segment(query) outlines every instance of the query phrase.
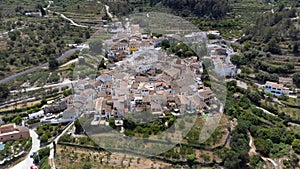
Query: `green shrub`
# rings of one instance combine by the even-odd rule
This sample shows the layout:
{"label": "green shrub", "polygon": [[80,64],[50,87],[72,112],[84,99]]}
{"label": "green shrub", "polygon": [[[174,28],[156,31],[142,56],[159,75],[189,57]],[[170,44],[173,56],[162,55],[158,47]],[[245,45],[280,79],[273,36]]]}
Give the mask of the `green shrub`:
{"label": "green shrub", "polygon": [[207,37],[209,39],[216,39],[216,36],[213,34],[208,34]]}
{"label": "green shrub", "polygon": [[297,154],[300,154],[300,140],[298,139],[294,139],[292,143],[292,147]]}

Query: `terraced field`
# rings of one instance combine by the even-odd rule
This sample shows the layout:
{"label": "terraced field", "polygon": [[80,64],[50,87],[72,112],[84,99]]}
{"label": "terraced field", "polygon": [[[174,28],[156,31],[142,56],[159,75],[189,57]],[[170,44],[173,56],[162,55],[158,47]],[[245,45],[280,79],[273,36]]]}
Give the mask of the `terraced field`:
{"label": "terraced field", "polygon": [[105,10],[103,3],[99,1],[76,0],[54,0],[49,9],[51,11],[57,12],[61,13],[75,21],[77,23],[89,26],[94,26],[92,25],[100,24],[102,21],[102,17],[105,16],[106,11]]}
{"label": "terraced field", "polygon": [[36,1],[28,0],[17,0],[19,1],[11,0],[0,0],[0,10],[1,16],[2,18],[13,17],[20,15],[20,12],[25,11],[30,11],[37,10],[37,5],[41,5],[44,6],[47,4],[46,1],[42,0],[34,0]]}

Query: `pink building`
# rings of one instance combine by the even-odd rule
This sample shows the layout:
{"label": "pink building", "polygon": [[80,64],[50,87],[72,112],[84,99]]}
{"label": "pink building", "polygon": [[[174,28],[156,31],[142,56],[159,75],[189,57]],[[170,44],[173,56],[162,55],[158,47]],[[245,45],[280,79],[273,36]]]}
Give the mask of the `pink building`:
{"label": "pink building", "polygon": [[29,130],[28,128],[22,126],[18,126],[14,124],[6,124],[8,125],[4,125],[0,126],[0,142],[5,142],[9,140],[17,140],[23,138],[28,138],[30,137]]}

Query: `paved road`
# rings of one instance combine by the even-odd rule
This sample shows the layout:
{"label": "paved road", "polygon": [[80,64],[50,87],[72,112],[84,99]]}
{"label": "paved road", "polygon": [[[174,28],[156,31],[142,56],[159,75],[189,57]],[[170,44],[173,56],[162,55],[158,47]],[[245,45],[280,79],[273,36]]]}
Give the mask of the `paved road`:
{"label": "paved road", "polygon": [[[61,17],[71,22],[71,25],[79,27],[88,28],[88,26],[82,25],[76,23],[71,19],[67,17],[63,14],[60,14]],[[56,13],[58,13],[57,11]]]}
{"label": "paved road", "polygon": [[45,85],[41,87],[32,87],[24,89],[20,90],[22,91],[17,90],[9,91],[12,93],[27,92],[41,89],[42,88],[44,89],[56,87],[66,86],[70,86],[72,83],[76,83],[78,81],[73,81],[67,80],[65,81],[60,83]]}
{"label": "paved road", "polygon": [[[47,146],[50,147],[50,154],[48,159],[50,160],[51,164],[51,168],[53,169],[57,168],[55,167],[55,163],[54,154],[55,156],[54,152],[54,148],[53,142]],[[61,135],[62,136],[73,126],[74,122],[72,122],[61,134],[54,139],[55,144],[57,144],[59,139],[60,139]]]}
{"label": "paved road", "polygon": [[112,18],[113,18],[113,15],[109,12],[109,8],[111,8],[107,5],[105,5],[106,12],[109,17]]}
{"label": "paved road", "polygon": [[[3,83],[5,83],[17,77],[34,71],[43,67],[44,67],[48,66],[48,62],[43,64],[26,70],[10,76],[0,80],[0,84]],[[73,54],[75,51],[80,50],[85,47],[76,47],[78,48],[71,49],[65,52],[60,56],[56,58],[58,61],[63,59],[71,54]],[[61,13],[61,17],[70,21],[72,25],[82,27],[87,27],[83,25],[76,24],[72,19],[68,18],[62,14]],[[53,2],[54,1],[48,1],[48,6],[44,9],[48,10],[48,9]],[[16,28],[18,29],[22,29],[23,27],[21,28]],[[7,33],[9,32],[4,32]]]}
{"label": "paved road", "polygon": [[[22,161],[16,165],[9,169],[29,169],[32,164],[33,166],[33,160],[34,159],[30,158],[30,154],[34,153],[32,152],[36,152],[41,148],[40,145],[40,141],[36,132],[31,129],[30,130],[30,135],[32,138],[32,148],[26,158]],[[49,159],[51,160],[52,164],[53,165],[55,169],[54,156],[54,154],[53,143],[51,143],[45,147],[49,147],[51,149],[50,152]],[[69,125],[60,135],[55,138],[54,142],[57,144],[58,141],[61,136],[63,135],[73,126],[74,122],[73,122],[69,124]]]}
{"label": "paved road", "polygon": [[32,147],[29,153],[26,158],[25,160],[24,158],[24,160],[13,167],[10,169],[29,169],[30,167],[33,163],[33,159],[31,157],[30,159],[30,154],[32,154],[34,152],[38,151],[40,148],[40,139],[39,141],[38,136],[36,132],[31,129],[30,130],[30,135],[32,139]]}
{"label": "paved road", "polygon": [[[1,80],[0,79],[0,84],[3,83],[5,83],[17,77],[34,71],[39,69],[43,67],[47,67],[49,64],[47,63],[49,62],[45,63],[41,65],[34,67],[18,73],[5,78]],[[63,53],[63,54],[56,58],[57,61],[61,60],[74,53],[74,52],[83,49],[80,47],[76,47],[78,48],[71,49]]]}
{"label": "paved road", "polygon": [[[82,25],[76,23],[71,19],[65,16],[65,15],[58,12],[53,12],[55,13],[59,14],[61,17],[71,22],[71,26],[72,25],[79,27],[88,28],[88,26]],[[47,8],[50,8],[51,4],[55,2],[53,1],[48,1],[48,6],[45,8],[43,9],[46,10],[49,12],[52,12],[52,11]]]}

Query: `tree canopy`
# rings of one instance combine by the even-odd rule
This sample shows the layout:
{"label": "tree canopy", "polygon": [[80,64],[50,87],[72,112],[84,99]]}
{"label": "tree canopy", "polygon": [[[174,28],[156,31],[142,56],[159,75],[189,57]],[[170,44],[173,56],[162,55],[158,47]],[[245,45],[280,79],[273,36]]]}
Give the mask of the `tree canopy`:
{"label": "tree canopy", "polygon": [[49,68],[57,68],[59,65],[58,61],[53,57],[52,56],[49,60]]}
{"label": "tree canopy", "polygon": [[7,86],[8,85],[2,84],[0,84],[0,100],[7,98],[9,94],[9,90]]}
{"label": "tree canopy", "polygon": [[298,86],[300,86],[300,73],[298,72],[297,74],[296,72],[293,76],[293,82]]}
{"label": "tree canopy", "polygon": [[162,4],[165,6],[170,8],[177,12],[180,11],[179,14],[184,16],[188,16],[189,14],[193,14],[198,16],[199,17],[207,16],[211,18],[212,19],[220,19],[224,17],[229,10],[230,9],[229,7],[228,0],[185,0],[187,1],[179,0],[162,0]]}

